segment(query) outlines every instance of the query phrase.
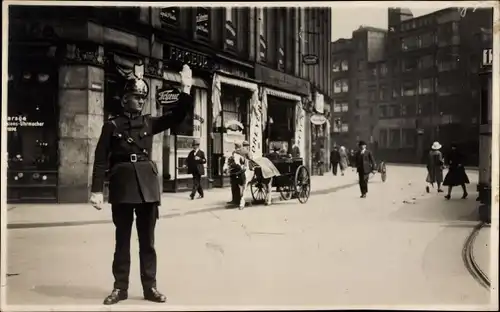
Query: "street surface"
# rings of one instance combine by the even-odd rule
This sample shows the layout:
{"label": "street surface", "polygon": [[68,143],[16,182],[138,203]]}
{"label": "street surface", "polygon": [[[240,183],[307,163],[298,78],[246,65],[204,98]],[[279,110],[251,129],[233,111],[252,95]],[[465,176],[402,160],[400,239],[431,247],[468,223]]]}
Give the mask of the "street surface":
{"label": "street surface", "polygon": [[[370,180],[368,197],[361,200],[358,185],[351,186],[357,175],[349,170],[344,177],[328,174],[313,181],[313,190],[320,187],[314,181],[336,181],[337,188],[312,194],[306,205],[300,205],[297,200],[278,202],[272,206],[253,206],[244,210],[217,208],[193,208],[193,201],[187,200],[187,194],[171,194],[172,198],[192,208],[174,207],[170,209],[200,211],[192,214],[180,213],[161,218],[157,224],[158,288],[169,297],[166,305],[144,302],[140,285],[137,235],[133,233],[131,279],[129,300],[119,303],[119,307],[132,309],[132,305],[143,305],[157,309],[174,309],[180,305],[214,310],[220,307],[293,306],[297,308],[364,306],[421,306],[452,305],[464,309],[488,309],[490,294],[473,279],[463,265],[461,254],[464,242],[477,222],[475,182],[469,185],[469,198],[462,201],[460,188],[454,190],[451,201],[445,201],[442,193],[424,194],[426,170],[420,167],[388,166],[388,180],[383,184],[378,173]],[[99,305],[112,288],[111,266],[114,244],[114,228],[110,223],[69,226],[36,227],[32,216],[17,217],[16,223],[34,223],[33,228],[8,229],[8,273],[13,275],[7,278],[7,303],[29,305]],[[212,200],[222,203],[228,200],[230,190],[213,191]],[[81,205],[89,214],[106,215],[106,211],[95,211],[89,206]],[[477,181],[477,172],[468,171],[470,181]],[[9,217],[21,214],[19,207],[9,212]],[[43,222],[52,222],[46,216]]]}

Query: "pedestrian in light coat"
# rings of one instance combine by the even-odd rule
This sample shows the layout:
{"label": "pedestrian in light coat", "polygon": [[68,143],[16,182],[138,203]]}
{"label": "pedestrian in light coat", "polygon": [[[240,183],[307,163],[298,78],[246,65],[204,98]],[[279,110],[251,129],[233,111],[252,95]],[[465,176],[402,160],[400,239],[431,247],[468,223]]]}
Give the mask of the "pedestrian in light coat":
{"label": "pedestrian in light coat", "polygon": [[[443,167],[444,163],[443,156],[440,150],[442,146],[439,142],[435,141],[432,145],[431,150],[428,155],[427,162],[427,169],[428,173],[426,178],[426,182],[430,184],[433,188],[435,183],[437,184],[438,192],[442,192],[441,185],[443,181]],[[426,192],[429,193],[430,189],[428,185],[426,187]]]}

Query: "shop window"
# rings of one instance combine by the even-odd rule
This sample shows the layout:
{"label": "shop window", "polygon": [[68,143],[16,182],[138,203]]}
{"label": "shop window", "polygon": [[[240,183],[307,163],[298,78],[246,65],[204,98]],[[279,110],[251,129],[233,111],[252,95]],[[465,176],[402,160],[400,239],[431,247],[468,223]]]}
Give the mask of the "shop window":
{"label": "shop window", "polygon": [[[58,93],[58,83],[57,72],[52,68],[40,68],[39,64],[24,62],[22,68],[14,69],[9,73],[8,90],[8,108],[7,125],[8,163],[9,169],[26,170],[58,170],[58,140],[59,126],[58,103],[57,99]],[[34,180],[43,179],[41,175],[34,179]]]}
{"label": "shop window", "polygon": [[224,87],[223,85],[222,90],[221,99],[223,124],[225,124],[229,121],[236,120],[242,123],[244,127],[243,132],[248,138],[249,120],[249,96],[247,90],[242,90],[238,88],[234,87]]}

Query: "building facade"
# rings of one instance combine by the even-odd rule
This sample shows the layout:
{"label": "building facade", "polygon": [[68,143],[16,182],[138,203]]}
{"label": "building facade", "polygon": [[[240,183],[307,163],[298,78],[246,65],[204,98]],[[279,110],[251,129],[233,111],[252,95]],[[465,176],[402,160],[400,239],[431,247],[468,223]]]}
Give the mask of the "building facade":
{"label": "building facade", "polygon": [[332,112],[330,121],[332,126],[330,134],[332,138],[332,146],[350,146],[352,142],[350,142],[350,132],[351,111],[352,105],[350,103],[351,73],[350,75],[353,45],[351,39],[340,39],[331,43],[332,63],[332,74],[333,99]]}
{"label": "building facade", "polygon": [[380,105],[379,138],[380,143],[379,151],[384,160],[392,161],[422,162],[430,145],[437,139],[446,148],[454,141],[471,153],[468,157],[469,164],[476,164],[478,156],[474,151],[478,150],[478,130],[479,80],[477,75],[482,52],[477,40],[480,29],[492,29],[492,9],[469,10],[465,17],[461,17],[458,8],[451,8],[414,18],[409,10],[397,9],[389,9],[388,58],[389,71],[391,78],[391,101],[385,105]]}
{"label": "building facade", "polygon": [[[165,192],[190,189],[191,180],[184,168],[184,163],[193,140],[198,138],[208,157],[205,185],[224,186],[227,179],[222,171],[222,164],[234,146],[234,141],[248,140],[255,155],[263,154],[266,132],[279,137],[276,141],[289,142],[293,139],[299,144],[303,158],[307,155],[307,104],[312,95],[309,81],[301,77],[302,65],[299,35],[302,24],[299,9],[251,8],[165,7],[161,8],[141,7],[108,8],[99,7],[9,6],[9,13],[8,152],[9,156],[8,197],[9,202],[84,202],[88,200],[93,163],[93,154],[103,123],[119,111],[123,82],[134,75],[144,77],[150,88],[150,94],[143,112],[158,116],[163,111],[157,100],[181,83],[179,71],[184,63],[192,67],[194,79],[192,93],[195,99],[195,109],[181,126],[154,139],[152,158],[158,165],[160,182]],[[286,110],[293,136],[281,137],[283,123],[278,130],[267,129],[269,112],[280,117]],[[315,80],[322,92],[325,80]]]}

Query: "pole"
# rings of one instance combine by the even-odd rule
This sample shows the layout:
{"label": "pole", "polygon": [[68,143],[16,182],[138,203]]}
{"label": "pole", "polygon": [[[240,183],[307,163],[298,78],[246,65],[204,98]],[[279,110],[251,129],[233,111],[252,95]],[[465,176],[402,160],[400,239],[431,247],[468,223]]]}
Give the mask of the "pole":
{"label": "pole", "polygon": [[174,192],[177,192],[178,182],[178,169],[177,150],[177,129],[174,129],[174,166],[175,170],[174,179]]}

